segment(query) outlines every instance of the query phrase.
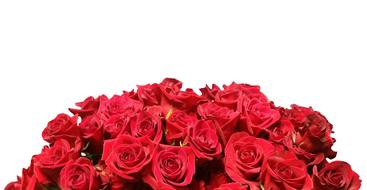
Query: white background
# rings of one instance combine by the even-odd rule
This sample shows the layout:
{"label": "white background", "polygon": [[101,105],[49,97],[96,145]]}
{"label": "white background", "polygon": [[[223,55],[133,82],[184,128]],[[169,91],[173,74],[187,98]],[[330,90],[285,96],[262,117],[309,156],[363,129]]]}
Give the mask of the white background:
{"label": "white background", "polygon": [[98,95],[104,93],[110,95],[134,88],[136,84],[159,82],[165,77],[175,77],[184,82],[184,87],[198,88],[211,83],[223,84],[235,81],[261,85],[264,93],[278,105],[288,106],[292,103],[313,107],[323,113],[334,126],[336,142],[333,149],[338,151],[337,159],[348,161],[366,182],[367,178],[366,150],[367,128],[366,121],[367,93],[366,89],[367,39],[367,11],[366,1],[309,1],[264,1],[248,2],[226,1],[140,1],[128,2],[66,1],[0,1],[0,172],[0,189],[22,172],[22,167],[27,167],[33,154],[38,154],[44,144],[41,137],[41,133],[47,122],[61,112],[67,112],[67,108],[90,95]]}

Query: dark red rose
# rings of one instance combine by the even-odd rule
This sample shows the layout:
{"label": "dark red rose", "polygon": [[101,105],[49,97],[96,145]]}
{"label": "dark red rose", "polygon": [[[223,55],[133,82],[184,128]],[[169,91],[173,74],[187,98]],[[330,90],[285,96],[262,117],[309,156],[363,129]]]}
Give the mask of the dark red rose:
{"label": "dark red rose", "polygon": [[211,172],[209,180],[206,182],[205,187],[207,189],[211,190],[216,188],[223,184],[230,183],[231,181],[231,180],[228,176],[224,171],[220,172],[212,173]]}
{"label": "dark red rose", "polygon": [[77,104],[75,105],[81,108],[79,109],[69,108],[69,111],[76,115],[80,116],[82,118],[93,115],[98,111],[100,104],[101,101],[105,101],[108,99],[105,95],[101,95],[101,96],[95,99],[95,98],[91,96],[87,98],[82,102],[75,103]]}
{"label": "dark red rose", "polygon": [[144,178],[145,182],[149,184],[154,189],[160,189],[160,187],[166,186],[167,189],[175,189],[181,187],[185,187],[191,183],[195,172],[195,155],[190,147],[184,147],[164,145],[159,145],[156,151],[153,156],[152,163],[152,176],[148,176]]}
{"label": "dark red rose", "polygon": [[186,144],[190,146],[199,160],[211,160],[220,156],[222,152],[222,147],[219,141],[218,135],[217,134],[217,130],[214,123],[211,121],[206,121],[200,120],[193,126],[188,127],[187,132],[187,136],[184,142],[184,144]]}
{"label": "dark red rose", "polygon": [[48,121],[47,127],[43,130],[42,135],[43,139],[48,142],[52,144],[57,140],[60,139],[64,139],[71,143],[75,142],[75,139],[80,136],[80,132],[77,123],[78,116],[76,115],[72,117],[69,116],[65,114],[58,114],[54,119],[49,122]]}
{"label": "dark red rose", "polygon": [[249,186],[247,185],[242,185],[239,183],[226,183],[228,184],[223,184],[217,188],[213,189],[216,190],[250,190]]}
{"label": "dark red rose", "polygon": [[104,121],[108,120],[111,116],[125,113],[126,112],[132,113],[136,113],[140,112],[143,108],[143,104],[139,101],[130,98],[128,94],[124,94],[120,96],[116,95],[115,95],[110,99],[101,102],[100,105],[97,115],[103,121]]}
{"label": "dark red rose", "polygon": [[337,190],[341,189],[346,190],[359,190],[361,186],[361,180],[359,179],[359,175],[352,170],[350,165],[348,163],[341,161],[333,161],[333,162],[326,164],[326,166],[319,171],[318,171],[316,167],[314,167],[313,174],[314,190]]}
{"label": "dark red rose", "polygon": [[39,183],[45,185],[54,185],[58,183],[59,174],[61,170],[70,160],[77,159],[80,154],[80,150],[81,146],[80,142],[75,143],[76,147],[72,147],[67,141],[63,139],[58,139],[51,147],[45,146],[40,154],[33,156],[32,160],[34,164],[33,169],[34,175],[36,176]]}
{"label": "dark red rose", "polygon": [[252,183],[258,181],[261,170],[262,165],[270,154],[275,151],[275,148],[270,142],[263,139],[250,136],[244,132],[239,132],[233,134],[227,144],[225,150],[225,169],[230,178],[234,181],[240,183],[245,184]]}
{"label": "dark red rose", "polygon": [[82,121],[79,126],[80,127],[81,135],[83,140],[83,144],[87,145],[87,149],[83,151],[86,152],[93,154],[98,154],[98,155],[102,153],[103,143],[103,127],[100,121],[100,120],[93,115],[86,117],[82,119]]}
{"label": "dark red rose", "polygon": [[244,101],[243,108],[243,114],[240,120],[241,125],[241,130],[247,131],[251,134],[255,136],[259,136],[260,133],[267,130],[267,129],[279,120],[281,116],[278,110],[273,107],[271,102],[265,101],[262,100],[257,98],[254,98],[247,101]]}
{"label": "dark red rose", "polygon": [[179,110],[175,110],[173,111],[168,113],[166,117],[166,125],[165,136],[168,143],[171,144],[176,142],[183,141],[184,132],[185,132],[188,126],[193,126],[197,122],[197,118],[196,115],[192,114],[187,114],[186,112]]}
{"label": "dark red rose", "polygon": [[62,189],[65,190],[98,190],[100,185],[100,182],[96,172],[93,165],[89,159],[82,157],[74,161],[67,163],[60,173],[60,180],[59,184]]}
{"label": "dark red rose", "polygon": [[144,111],[140,112],[136,118],[131,121],[130,126],[130,131],[132,136],[137,137],[142,137],[146,136],[150,138],[153,142],[157,143],[161,141],[163,133],[162,124],[162,122],[159,116],[151,114],[150,112],[149,112]]}
{"label": "dark red rose", "polygon": [[[335,141],[335,139],[331,137],[332,131],[332,126],[325,117],[318,112],[311,109],[313,108],[306,108],[295,105],[292,105],[292,109],[286,111],[285,116],[286,117],[290,118],[290,120],[295,126],[296,134],[294,138],[294,146],[293,148],[297,155],[303,159],[308,163],[318,164],[320,162],[314,161],[318,158],[322,157],[333,158],[336,156],[336,152],[331,149],[331,148]],[[323,159],[317,159],[320,161]]]}
{"label": "dark red rose", "polygon": [[145,106],[148,106],[159,105],[161,101],[161,91],[158,85],[159,84],[153,83],[155,84],[149,84],[141,86],[138,86],[137,92],[138,98]]}
{"label": "dark red rose", "polygon": [[123,179],[131,181],[137,180],[142,173],[143,168],[150,163],[154,149],[155,145],[150,140],[147,136],[140,138],[135,138],[129,135],[121,135],[114,139],[104,141],[104,148],[101,160],[104,160],[107,166],[110,171]]}
{"label": "dark red rose", "polygon": [[311,178],[307,172],[307,167],[305,163],[297,158],[293,153],[289,152],[284,152],[280,154],[275,154],[267,159],[267,161],[263,162],[263,165],[261,169],[260,179],[260,183],[263,185],[264,189],[275,190],[282,189],[289,190],[293,190],[297,189],[301,190],[312,190],[313,186]]}
{"label": "dark red rose", "polygon": [[227,142],[231,134],[237,130],[237,124],[240,114],[241,113],[232,110],[226,107],[220,106],[212,102],[208,102],[210,103],[205,103],[198,106],[197,111],[201,118],[204,119],[209,120],[213,120],[220,128],[220,132],[219,136],[223,135],[223,136]]}

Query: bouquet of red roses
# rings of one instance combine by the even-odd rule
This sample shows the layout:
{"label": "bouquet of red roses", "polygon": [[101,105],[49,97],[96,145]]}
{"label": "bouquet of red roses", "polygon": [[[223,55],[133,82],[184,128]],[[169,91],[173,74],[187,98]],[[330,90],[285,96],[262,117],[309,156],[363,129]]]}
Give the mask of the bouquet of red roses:
{"label": "bouquet of red roses", "polygon": [[123,189],[131,190],[142,189],[152,189],[167,190],[171,189],[218,190],[230,189],[245,190],[315,190],[334,189],[357,190],[362,185],[359,177],[346,162],[340,161],[329,162],[326,158],[333,159],[337,154],[331,148],[336,139],[331,137],[333,127],[324,116],[311,108],[294,105],[289,109],[274,105],[260,90],[259,86],[233,83],[228,86],[224,85],[222,89],[215,85],[200,88],[201,95],[196,94],[192,89],[181,90],[183,84],[176,79],[166,78],[160,83],[138,86],[137,91],[128,92],[108,98],[104,94],[96,98],[90,97],[76,104],[79,108],[69,108],[72,115],[60,114],[48,123],[42,134],[43,139],[49,143],[39,154],[33,156],[29,168],[23,169],[22,176],[7,185],[5,190],[53,189],[76,190]]}

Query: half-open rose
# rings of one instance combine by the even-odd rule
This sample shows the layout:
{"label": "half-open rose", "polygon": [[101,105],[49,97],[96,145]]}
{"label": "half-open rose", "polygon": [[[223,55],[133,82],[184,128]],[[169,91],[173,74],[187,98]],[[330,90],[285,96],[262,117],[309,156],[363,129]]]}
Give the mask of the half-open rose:
{"label": "half-open rose", "polygon": [[77,123],[78,116],[76,115],[72,117],[71,117],[66,114],[58,114],[54,119],[49,122],[48,121],[47,127],[43,130],[42,135],[43,139],[48,142],[52,144],[57,140],[60,139],[64,139],[71,143],[75,142],[76,138],[80,137],[80,132]]}

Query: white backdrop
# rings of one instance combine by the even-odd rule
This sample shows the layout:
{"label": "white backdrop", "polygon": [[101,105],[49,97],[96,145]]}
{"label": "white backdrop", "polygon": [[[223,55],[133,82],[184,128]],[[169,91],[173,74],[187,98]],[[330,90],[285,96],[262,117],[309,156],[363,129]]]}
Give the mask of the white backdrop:
{"label": "white backdrop", "polygon": [[16,179],[22,168],[28,166],[32,154],[38,154],[44,144],[41,133],[47,122],[61,112],[67,112],[67,108],[89,96],[104,93],[110,95],[134,88],[136,84],[159,82],[165,77],[174,77],[184,82],[184,87],[198,88],[211,83],[224,84],[233,81],[261,85],[263,92],[278,105],[288,106],[292,103],[313,107],[324,114],[334,126],[336,142],[333,149],[338,151],[337,159],[348,161],[360,175],[363,181],[362,188],[366,185],[367,176],[366,153],[365,148],[367,136],[366,115],[367,99],[366,78],[367,50],[367,1],[316,1],[310,0],[301,2],[291,1],[224,2],[214,1],[140,1],[128,2],[66,1],[0,1],[0,146],[1,150],[0,163],[0,188],[4,188],[9,181]]}

